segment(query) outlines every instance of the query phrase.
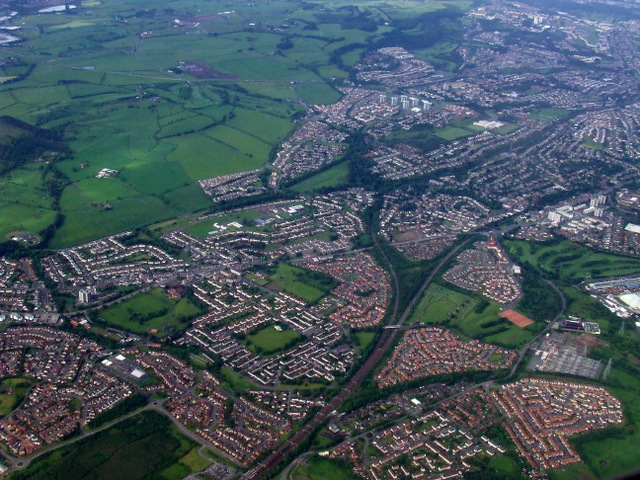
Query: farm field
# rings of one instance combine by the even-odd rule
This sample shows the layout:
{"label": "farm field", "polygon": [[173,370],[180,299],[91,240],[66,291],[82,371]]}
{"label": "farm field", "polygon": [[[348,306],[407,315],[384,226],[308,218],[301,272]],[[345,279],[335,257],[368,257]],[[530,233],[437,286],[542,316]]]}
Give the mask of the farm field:
{"label": "farm field", "polygon": [[150,332],[155,336],[162,337],[186,328],[191,318],[203,313],[202,309],[191,302],[188,298],[174,299],[169,299],[160,288],[155,288],[147,292],[139,294],[118,304],[108,307],[98,314],[105,322],[111,326],[139,334]]}
{"label": "farm field", "polygon": [[199,445],[178,432],[167,418],[156,412],[147,411],[121,422],[109,429],[78,441],[40,457],[23,470],[12,474],[8,477],[12,480],[31,479],[61,480],[70,478],[81,479],[141,480],[150,477],[164,480],[176,480],[195,472],[202,466],[204,462],[194,462],[192,456]]}
{"label": "farm field", "polygon": [[[212,203],[195,187],[195,181],[220,175],[261,168],[267,162],[271,150],[293,129],[293,118],[303,112],[299,105],[281,99],[298,99],[313,105],[337,102],[341,94],[330,85],[333,78],[345,78],[348,74],[334,63],[333,50],[372,39],[390,30],[382,26],[362,31],[360,23],[349,20],[353,13],[336,7],[329,11],[296,9],[287,2],[275,2],[268,7],[240,5],[222,21],[216,17],[222,6],[219,2],[172,6],[171,12],[160,12],[152,2],[145,0],[134,5],[84,1],[72,16],[65,14],[27,14],[21,17],[25,27],[37,25],[43,29],[41,35],[27,28],[20,32],[24,43],[33,53],[27,61],[15,60],[0,67],[0,78],[13,80],[0,84],[0,115],[8,115],[43,129],[57,129],[74,154],[53,166],[66,178],[59,205],[46,201],[47,205],[27,205],[26,198],[39,198],[31,193],[3,195],[6,205],[0,205],[0,235],[21,230],[37,233],[53,223],[58,212],[65,218],[50,244],[53,248],[67,247],[106,235],[209,208]],[[280,17],[292,16],[291,36],[249,29],[247,23]],[[189,26],[175,28],[172,20],[200,17],[199,28],[210,35],[196,37]],[[319,187],[342,181],[344,166],[321,179]],[[93,178],[102,167],[117,170],[117,176],[102,183]],[[401,10],[393,14],[398,18],[410,12],[399,2],[393,2]],[[361,51],[356,49],[345,55],[357,60]],[[374,17],[381,26],[386,19],[376,12]],[[311,21],[318,26],[311,29],[302,28]],[[195,73],[188,66],[196,64],[202,68]],[[138,35],[143,31],[153,31],[153,36]],[[132,202],[141,207],[131,213]]]}

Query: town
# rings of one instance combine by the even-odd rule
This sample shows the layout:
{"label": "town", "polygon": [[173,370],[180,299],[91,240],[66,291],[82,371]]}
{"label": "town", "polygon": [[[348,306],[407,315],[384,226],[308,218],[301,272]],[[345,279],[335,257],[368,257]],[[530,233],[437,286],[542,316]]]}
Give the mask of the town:
{"label": "town", "polygon": [[[187,463],[200,465],[181,477],[166,465],[144,477],[200,479],[321,478],[307,473],[316,465],[372,480],[411,478],[441,480],[477,475],[520,478],[613,477],[638,466],[634,458],[615,468],[608,456],[617,445],[594,448],[600,433],[633,442],[638,412],[635,402],[640,326],[640,201],[638,72],[640,21],[625,0],[606,0],[589,16],[570,1],[560,8],[494,0],[397,19],[398,2],[374,8],[290,3],[281,22],[271,22],[254,2],[202,18],[166,7],[173,40],[193,35],[228,42],[227,48],[258,62],[294,60],[311,68],[303,79],[281,75],[252,81],[201,61],[174,58],[149,76],[128,72],[127,109],[176,111],[160,122],[153,138],[173,141],[110,162],[59,167],[52,148],[42,148],[34,167],[46,181],[37,195],[60,191],[52,205],[66,208],[75,200],[60,186],[64,179],[75,188],[83,171],[104,192],[127,178],[158,148],[169,172],[199,171],[175,192],[156,198],[150,210],[168,210],[170,215],[57,243],[56,228],[75,225],[61,214],[50,231],[25,228],[8,233],[0,258],[0,475],[27,475],[59,447],[74,448],[147,413],[156,413],[198,448]],[[258,146],[256,156],[216,139],[234,169],[179,163],[187,137],[201,131],[177,128],[189,118]],[[50,35],[49,23],[17,24],[21,15],[2,3],[0,44],[0,68],[1,86],[27,77],[18,35]],[[108,43],[127,40],[114,32],[134,30],[133,21],[145,18],[129,47],[136,59],[158,37],[150,27],[162,16],[159,8],[117,15]],[[115,73],[76,63],[72,47],[45,57],[71,75],[50,88],[86,88],[80,73],[104,74],[101,96]],[[64,130],[65,107],[52,102],[35,115],[33,130]],[[117,202],[100,193],[90,194],[90,214],[122,215]],[[76,6],[30,0],[39,15],[71,15]],[[227,125],[239,115],[275,129],[255,134]],[[370,24],[362,43],[356,42],[350,22]],[[316,49],[336,65],[323,65],[304,58]],[[140,192],[119,184],[133,206]],[[7,114],[19,95],[9,95],[0,110]],[[319,87],[332,101],[303,93]],[[23,181],[7,176],[11,193]],[[434,31],[420,30],[430,18]],[[80,153],[77,143],[65,156]]]}

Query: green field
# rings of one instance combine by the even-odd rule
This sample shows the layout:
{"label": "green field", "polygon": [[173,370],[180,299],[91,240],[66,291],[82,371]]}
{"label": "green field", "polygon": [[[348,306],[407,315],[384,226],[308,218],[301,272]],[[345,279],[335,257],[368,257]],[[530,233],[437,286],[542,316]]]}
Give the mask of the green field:
{"label": "green field", "polygon": [[301,83],[296,86],[296,90],[302,98],[308,103],[312,105],[325,104],[329,104],[334,103],[339,100],[341,96],[340,93],[335,90],[325,83]]}
{"label": "green field", "polygon": [[278,264],[276,272],[270,275],[271,282],[267,287],[278,290],[284,290],[310,303],[315,303],[327,294],[338,285],[338,282],[328,275],[319,272],[315,272],[283,263]]}
{"label": "green field", "polygon": [[543,108],[536,110],[529,115],[533,119],[547,121],[549,121],[568,116],[570,112],[566,110],[553,108]]}
{"label": "green field", "polygon": [[596,142],[593,138],[587,135],[585,135],[583,139],[583,146],[584,146],[593,150],[601,151],[605,149],[605,144],[603,143]]}
{"label": "green field", "polygon": [[223,383],[223,387],[230,391],[230,392],[234,394],[239,395],[250,389],[255,388],[253,384],[235,372],[231,369],[227,367],[223,367],[220,371],[220,375],[222,379],[225,383]]}
{"label": "green field", "polygon": [[163,480],[178,480],[189,474],[199,471],[205,463],[194,458],[197,444],[185,436],[179,433],[167,418],[155,412],[147,411],[120,423],[110,429],[82,439],[38,458],[24,470],[12,474],[8,477],[12,480],[66,480],[71,479],[120,480],[142,480],[148,478]]}
{"label": "green field", "polygon": [[[208,236],[210,232],[218,230],[214,225],[215,222],[221,225],[227,224],[231,222],[237,222],[241,224],[246,228],[257,228],[252,226],[253,221],[261,216],[260,212],[256,210],[247,210],[228,215],[218,216],[199,222],[189,225],[184,228],[184,231],[198,238],[204,238]],[[236,227],[230,227],[231,230]]]}
{"label": "green field", "polygon": [[435,131],[435,135],[447,141],[455,140],[456,139],[467,136],[471,135],[475,132],[459,127],[449,126]]}
{"label": "green field", "polygon": [[252,351],[257,354],[268,356],[282,351],[304,340],[304,337],[295,331],[290,329],[283,329],[279,331],[273,326],[269,326],[247,336],[243,342]]}
{"label": "green field", "polygon": [[335,480],[357,480],[359,477],[352,472],[348,467],[334,460],[315,456],[309,456],[307,465],[299,465],[292,474],[290,478],[294,478],[297,480],[324,480],[328,479]]}
{"label": "green field", "polygon": [[99,316],[109,325],[139,334],[156,330],[158,331],[152,335],[162,337],[187,328],[192,318],[205,311],[193,303],[187,298],[175,299],[168,298],[160,288],[154,288],[148,292],[139,294],[123,302],[107,308],[99,312]]}
{"label": "green field", "polygon": [[348,183],[349,163],[344,161],[330,168],[308,178],[292,186],[292,190],[299,193],[307,193],[318,189],[343,185]]}
{"label": "green field", "polygon": [[512,348],[521,346],[532,337],[535,325],[525,328],[521,328],[499,317],[500,305],[495,302],[486,301],[476,294],[464,294],[434,283],[424,292],[420,301],[410,317],[409,323],[414,324],[423,323],[455,328],[468,336]]}
{"label": "green field", "polygon": [[31,382],[25,378],[7,378],[0,381],[0,417],[8,415],[17,406],[18,406],[26,394]]}
{"label": "green field", "polygon": [[567,315],[575,316],[598,323],[603,332],[615,333],[618,329],[622,320],[604,307],[600,302],[589,295],[574,287],[569,286],[561,288],[568,302]]}
{"label": "green field", "polygon": [[632,275],[640,273],[640,260],[624,256],[598,252],[566,240],[543,243],[529,242],[517,240],[506,240],[504,244],[511,258],[524,265],[528,265],[539,268],[543,275],[553,278],[558,278],[566,282],[573,283],[595,278],[615,276]]}
{"label": "green field", "polygon": [[375,336],[375,332],[368,332],[364,331],[362,332],[356,332],[355,335],[359,349],[364,351],[370,343],[374,340]]}
{"label": "green field", "polygon": [[[25,192],[2,193],[5,204],[0,205],[0,235],[19,230],[39,232],[54,222],[57,213],[64,214],[64,222],[51,241],[51,247],[60,248],[210,208],[211,203],[195,184],[197,180],[264,167],[272,150],[295,128],[294,119],[305,113],[299,102],[329,105],[343,95],[333,87],[334,81],[347,78],[349,67],[358,61],[366,48],[394,31],[394,25],[415,21],[416,16],[447,8],[467,10],[472,2],[458,0],[429,2],[360,2],[356,8],[347,8],[341,3],[320,6],[297,1],[234,5],[233,14],[217,15],[229,6],[217,1],[187,4],[182,2],[162,10],[151,0],[112,3],[87,0],[71,13],[20,15],[22,45],[31,53],[0,66],[0,79],[14,79],[0,84],[0,115],[11,115],[34,126],[57,131],[73,153],[54,165],[66,177],[59,206],[36,191],[43,183],[33,182]],[[460,42],[444,39],[419,53],[440,67],[451,70],[457,63],[450,60]],[[346,164],[331,169],[296,188],[301,191],[338,185],[346,181]],[[92,179],[100,168],[118,169],[117,177],[101,184]],[[453,139],[468,132],[447,127],[437,135]],[[428,140],[418,135],[413,138],[422,145],[440,142],[444,139],[432,134]],[[199,27],[178,27],[173,19],[192,19]],[[180,64],[195,62],[204,69],[199,76]],[[422,26],[413,24],[407,34],[419,36],[424,33]],[[34,198],[46,200],[46,205],[31,205]]]}
{"label": "green field", "polygon": [[48,174],[44,164],[40,162],[28,163],[21,167],[5,173],[0,177],[0,241],[4,241],[7,234],[17,231],[23,231],[33,233],[38,233],[52,223],[56,217],[56,212],[53,204],[53,200],[46,186],[46,182],[52,178]]}

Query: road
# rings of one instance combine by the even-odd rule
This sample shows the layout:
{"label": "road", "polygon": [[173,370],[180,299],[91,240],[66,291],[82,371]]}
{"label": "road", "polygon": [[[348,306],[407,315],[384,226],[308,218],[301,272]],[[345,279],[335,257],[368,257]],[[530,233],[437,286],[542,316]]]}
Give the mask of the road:
{"label": "road", "polygon": [[[567,306],[566,298],[561,290],[551,281],[545,280],[559,295],[562,302],[562,306],[560,310],[553,319],[547,324],[543,330],[529,340],[522,348],[519,355],[510,372],[506,378],[510,378],[514,375],[532,343],[536,341],[549,330],[552,325],[565,313]],[[435,275],[446,261],[456,252],[472,239],[469,239],[450,252],[434,270],[426,280],[401,317],[394,325],[400,327],[410,312],[416,300],[432,280]],[[368,359],[367,363],[355,376],[359,376],[370,362],[372,363],[371,368],[373,368],[393,339],[396,333],[404,328],[389,330],[385,330],[385,332],[391,332],[388,336],[381,338],[373,355]],[[459,396],[463,393],[481,387],[486,389],[494,386],[494,380],[488,380],[483,382],[466,386],[462,391],[458,391],[447,397],[440,400],[431,406],[430,409],[436,408],[439,405]],[[267,470],[257,471],[258,475],[248,476],[246,478],[256,479],[261,477]],[[326,417],[319,419],[316,416],[313,428],[321,423]],[[285,473],[291,472],[291,467],[297,463],[293,462],[285,471]],[[293,446],[276,459],[279,459],[294,448]],[[277,451],[269,459],[256,470],[274,457]],[[353,382],[352,380],[345,388],[349,388]],[[269,468],[275,466],[277,462],[270,464]],[[364,433],[363,433],[353,438],[363,437]],[[307,436],[305,435],[301,437],[300,442]],[[369,372],[370,367],[366,372],[360,379]],[[302,456],[312,453],[308,452]],[[349,438],[348,441],[354,440]],[[286,478],[283,474],[282,478]]]}
{"label": "road", "polygon": [[[291,452],[301,444],[317,427],[325,422],[340,406],[350,395],[377,364],[394,341],[399,329],[385,329],[379,339],[372,353],[356,373],[333,399],[288,440],[283,443],[270,455],[262,462],[242,477],[247,480],[256,480],[262,478],[269,470],[277,465]],[[443,266],[456,252],[470,241],[472,237],[461,243],[449,252],[432,271],[413,297],[400,317],[397,316],[398,312],[399,286],[396,274],[388,258],[380,247],[372,227],[372,236],[375,246],[381,253],[389,267],[395,290],[395,299],[391,318],[398,319],[391,325],[398,326],[405,321],[422,292],[426,289]]]}
{"label": "road", "polygon": [[53,444],[38,450],[36,453],[19,458],[10,456],[9,454],[3,451],[3,454],[11,463],[9,471],[21,470],[25,468],[35,459],[49,452],[74,443],[88,436],[94,435],[132,417],[139,414],[143,411],[152,407],[150,405],[138,409],[102,426],[90,431],[83,430],[81,434],[72,438],[72,439]]}

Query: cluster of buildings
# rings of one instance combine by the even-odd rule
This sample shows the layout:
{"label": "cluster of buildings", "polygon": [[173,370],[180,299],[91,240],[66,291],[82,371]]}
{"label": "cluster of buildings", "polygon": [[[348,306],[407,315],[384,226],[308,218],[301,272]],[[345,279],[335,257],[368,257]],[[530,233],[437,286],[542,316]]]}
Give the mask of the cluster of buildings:
{"label": "cluster of buildings", "polygon": [[479,388],[459,394],[441,404],[438,409],[419,413],[383,429],[372,430],[370,442],[366,448],[362,440],[352,439],[345,442],[325,453],[331,457],[344,459],[352,463],[355,472],[367,479],[373,480],[410,478],[442,480],[453,478],[462,478],[463,473],[473,469],[477,462],[497,454],[505,453],[506,449],[496,440],[481,434],[486,428],[496,423],[499,417],[499,411],[490,402],[487,394]]}
{"label": "cluster of buildings", "polygon": [[520,273],[520,267],[511,262],[502,248],[498,243],[495,237],[491,237],[487,242],[475,242],[474,248],[463,251],[457,257],[457,264],[444,274],[444,279],[460,287],[473,291],[481,291],[484,296],[503,305],[514,302],[523,294],[515,277],[515,273]]}
{"label": "cluster of buildings", "polygon": [[[331,425],[342,425],[352,437],[330,450],[320,454],[348,461],[359,475],[372,480],[411,478],[439,479],[462,478],[464,473],[475,469],[489,460],[492,456],[506,453],[505,439],[496,437],[494,426],[503,426],[520,454],[532,467],[524,472],[534,478],[550,468],[561,468],[581,459],[567,440],[569,436],[623,422],[622,404],[602,387],[555,380],[526,378],[517,382],[503,385],[497,388],[479,387],[471,390],[462,387],[444,394],[448,397],[438,404],[437,409],[430,409],[416,398],[411,400],[419,409],[411,411],[403,409],[398,395],[362,408],[351,414],[342,416]],[[371,416],[375,421],[367,422],[366,416]],[[439,391],[439,386],[433,386],[435,392]],[[376,428],[383,423],[388,427]]]}
{"label": "cluster of buildings", "polygon": [[396,247],[413,257],[427,259],[435,257],[447,248],[459,234],[472,230],[505,217],[505,214],[495,214],[481,202],[467,196],[429,193],[418,195],[408,192],[397,191],[392,194],[386,195],[380,215],[381,234]]}
{"label": "cluster of buildings", "polygon": [[265,192],[266,190],[257,174],[261,171],[259,170],[255,170],[214,177],[209,179],[199,180],[198,183],[206,195],[210,196],[214,202],[230,201],[240,197],[254,196]]}
{"label": "cluster of buildings", "polygon": [[364,105],[369,105],[377,102],[379,92],[363,88],[357,88],[345,87],[340,89],[344,96],[334,104],[326,105],[312,105],[311,111],[322,118],[324,122],[349,130],[358,131],[363,127],[364,122],[355,119],[350,113]]}
{"label": "cluster of buildings", "polygon": [[527,368],[534,371],[560,373],[598,380],[603,373],[603,365],[601,361],[586,357],[590,344],[579,341],[579,337],[575,337],[566,333],[550,332],[542,339],[537,346],[532,347],[534,354],[529,362]]}
{"label": "cluster of buildings", "polygon": [[[175,258],[160,248],[152,245],[140,244],[129,246],[122,243],[121,239],[128,236],[132,232],[124,232],[58,252],[43,259],[41,264],[47,276],[56,283],[59,292],[78,294],[89,287],[100,289],[112,287],[158,283],[162,284],[175,277],[176,272],[187,267],[187,263],[181,259]],[[82,296],[83,303],[87,303],[90,299],[85,292]]]}
{"label": "cluster of buildings", "polygon": [[[225,265],[235,265],[240,271],[267,258],[278,259],[284,255],[295,257],[314,257],[330,255],[350,250],[352,239],[363,232],[364,225],[357,213],[373,203],[373,194],[363,189],[354,188],[336,192],[308,201],[302,200],[272,202],[249,208],[245,208],[206,217],[200,220],[210,222],[212,230],[202,239],[197,238],[182,229],[166,234],[163,239],[190,252],[197,270],[201,270],[202,264]],[[231,222],[231,229],[218,223],[217,219],[248,213],[260,215],[254,220]]]}
{"label": "cluster of buildings", "polygon": [[395,394],[377,401],[370,403],[351,412],[339,415],[328,426],[329,433],[324,433],[333,439],[338,438],[354,436],[372,429],[382,424],[397,420],[406,415],[415,415],[421,413],[424,408],[464,390],[465,386],[464,382],[459,382],[454,385],[436,384],[431,384],[417,388],[404,390],[402,394]]}
{"label": "cluster of buildings", "polygon": [[118,173],[118,171],[113,169],[106,168],[102,168],[95,176],[97,178],[108,178],[116,176]]}
{"label": "cluster of buildings", "polygon": [[640,314],[640,277],[636,276],[603,279],[596,282],[586,283],[583,285],[586,291],[601,302],[607,309],[619,316],[625,318]]}
{"label": "cluster of buildings", "polygon": [[[430,76],[434,71],[434,67],[430,64],[422,60],[416,58],[402,47],[384,47],[369,55],[356,67],[358,81],[366,83],[373,82],[389,87],[405,87],[422,84],[426,77]],[[396,68],[389,69],[387,68],[379,68],[387,65],[392,65]]]}
{"label": "cluster of buildings", "polygon": [[325,261],[306,261],[301,265],[311,270],[327,273],[340,281],[340,285],[331,291],[331,294],[345,301],[345,305],[329,315],[329,318],[338,324],[346,323],[352,328],[361,328],[379,324],[385,315],[390,293],[390,277],[373,259],[368,253],[360,253],[356,255],[336,257]]}
{"label": "cluster of buildings", "polygon": [[269,184],[272,188],[276,188],[280,181],[288,180],[317,169],[336,160],[344,151],[346,147],[343,142],[348,138],[348,134],[331,127],[325,122],[315,119],[308,119],[297,129],[288,140],[281,145],[271,166],[276,170],[271,173]]}
{"label": "cluster of buildings", "polygon": [[582,460],[568,441],[568,437],[591,430],[600,429],[623,422],[622,403],[601,387],[556,380],[546,380],[531,378],[521,380],[513,384],[504,385],[490,396],[507,420],[506,429],[521,454],[536,470],[559,468]]}
{"label": "cluster of buildings", "polygon": [[0,257],[0,322],[4,321],[6,316],[10,316],[12,321],[31,321],[35,315],[54,310],[51,293],[36,273],[31,259],[22,259],[18,261],[11,261],[4,257]]}
{"label": "cluster of buildings", "polygon": [[28,390],[26,399],[11,413],[0,420],[0,439],[12,455],[19,456],[27,455],[78,432],[100,414],[110,409],[116,404],[134,393],[134,386],[95,362],[96,357],[104,353],[105,349],[96,343],[53,328],[40,326],[26,327],[11,327],[0,333],[0,358],[2,362],[0,373],[1,377],[23,377],[34,384]]}
{"label": "cluster of buildings", "polygon": [[294,178],[308,172],[316,170],[330,163],[339,158],[346,148],[344,144],[312,143],[308,144],[287,145],[278,154],[273,166],[281,170],[280,177],[286,179]]}
{"label": "cluster of buildings", "polygon": [[153,379],[142,383],[144,392],[156,398],[165,399],[163,407],[171,417],[200,436],[206,444],[219,454],[240,465],[247,466],[263,453],[277,444],[281,434],[290,432],[293,422],[307,416],[313,407],[325,405],[320,399],[307,400],[294,393],[269,390],[252,390],[234,399],[223,387],[218,377],[206,370],[196,371],[190,364],[164,351],[134,347],[121,351],[122,360],[113,360],[127,365],[127,371],[133,367]]}
{"label": "cluster of buildings", "polygon": [[[541,210],[527,213],[520,216],[524,228],[519,237],[539,239],[542,233],[556,232],[575,242],[599,249],[634,255],[640,254],[640,226],[627,220],[638,208],[635,204],[639,197],[637,193],[626,189],[621,189],[615,193],[615,201],[606,193],[586,194],[578,195],[562,202],[547,206]],[[601,191],[610,192],[611,188]]]}
{"label": "cluster of buildings", "polygon": [[490,371],[507,368],[516,360],[515,352],[476,340],[463,341],[457,337],[450,331],[434,327],[407,330],[402,341],[395,350],[390,360],[376,377],[376,381],[381,388],[433,375],[470,371]]}
{"label": "cluster of buildings", "polygon": [[[268,299],[263,297],[258,300],[241,293],[241,288],[227,291],[236,293],[236,303],[228,305],[218,299],[222,296],[222,290],[211,290],[207,293],[201,288],[196,295],[211,306],[211,312],[195,320],[179,342],[197,346],[221,359],[228,366],[241,372],[258,385],[276,385],[280,383],[301,383],[308,380],[333,382],[336,373],[345,373],[355,360],[354,351],[345,341],[344,333],[341,328],[310,308],[305,307],[303,301],[281,292]],[[256,331],[274,324],[294,330],[304,337],[304,342],[292,346],[275,355],[265,357],[251,351],[237,334]]]}
{"label": "cluster of buildings", "polygon": [[415,259],[428,260],[433,259],[455,242],[455,236],[444,236],[444,237],[425,240],[401,242],[394,245],[397,249],[403,252],[410,257]]}

